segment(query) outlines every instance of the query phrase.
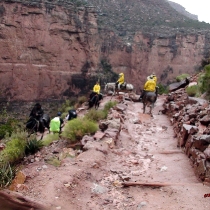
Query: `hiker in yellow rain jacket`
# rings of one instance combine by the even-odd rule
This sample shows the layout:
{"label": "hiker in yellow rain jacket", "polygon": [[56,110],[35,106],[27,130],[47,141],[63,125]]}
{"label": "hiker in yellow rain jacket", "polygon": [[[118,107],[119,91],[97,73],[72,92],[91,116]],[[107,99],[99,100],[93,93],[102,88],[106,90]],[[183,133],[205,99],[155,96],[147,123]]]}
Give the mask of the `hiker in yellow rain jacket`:
{"label": "hiker in yellow rain jacket", "polygon": [[117,89],[119,84],[119,89],[124,82],[124,73],[120,73],[119,76],[119,78],[116,83],[116,87]]}
{"label": "hiker in yellow rain jacket", "polygon": [[93,101],[92,102],[94,101],[97,94],[100,94],[100,85],[98,81],[97,81],[93,88],[93,90],[89,97],[89,101]]}
{"label": "hiker in yellow rain jacket", "polygon": [[96,83],[93,88],[93,92],[97,93],[98,95],[100,92],[100,87],[99,82],[96,82]]}
{"label": "hiker in yellow rain jacket", "polygon": [[147,77],[148,80],[146,82],[144,86],[144,89],[139,99],[142,100],[143,96],[144,96],[145,92],[155,92],[156,84],[152,76]]}

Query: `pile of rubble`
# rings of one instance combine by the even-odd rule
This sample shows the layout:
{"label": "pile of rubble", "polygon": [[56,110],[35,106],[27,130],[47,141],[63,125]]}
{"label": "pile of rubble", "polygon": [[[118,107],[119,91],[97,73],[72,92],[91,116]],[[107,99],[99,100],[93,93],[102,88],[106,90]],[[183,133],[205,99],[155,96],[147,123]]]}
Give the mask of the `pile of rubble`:
{"label": "pile of rubble", "polygon": [[166,98],[165,102],[163,105],[164,108],[163,113],[168,115],[173,126],[174,131],[178,141],[177,146],[182,148],[186,154],[192,161],[193,166],[196,176],[201,180],[207,183],[210,183],[210,105],[209,101],[203,99],[191,97],[188,96],[184,88],[182,88],[170,93]]}

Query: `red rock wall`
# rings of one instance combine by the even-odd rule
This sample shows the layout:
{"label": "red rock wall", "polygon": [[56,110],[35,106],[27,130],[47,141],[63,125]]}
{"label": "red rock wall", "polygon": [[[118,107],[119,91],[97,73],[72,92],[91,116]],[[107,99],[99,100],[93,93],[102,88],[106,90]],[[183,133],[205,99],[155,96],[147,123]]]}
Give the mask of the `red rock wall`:
{"label": "red rock wall", "polygon": [[74,92],[81,91],[72,84],[71,77],[74,73],[81,74],[82,67],[89,61],[89,70],[96,70],[99,57],[99,53],[98,35],[95,12],[90,8],[82,9],[75,13],[71,7],[66,9],[56,6],[49,12],[46,11],[46,7],[42,5],[42,8],[24,6],[24,5],[16,3],[0,3],[2,13],[0,21],[1,26],[0,35],[0,81],[1,97],[13,100],[31,100],[51,98],[60,98],[64,92]]}
{"label": "red rock wall", "polygon": [[82,8],[76,11],[70,5],[63,7],[38,3],[34,6],[17,3],[7,3],[1,2],[0,7],[0,95],[2,100],[14,100],[28,101],[50,99],[61,99],[74,94],[76,95],[87,92],[91,89],[99,70],[101,59],[106,58],[112,66],[113,71],[118,72],[124,72],[126,81],[133,84],[138,94],[142,87],[148,74],[155,72],[158,77],[158,82],[166,84],[176,76],[182,73],[192,73],[197,69],[204,54],[205,48],[205,35],[200,34],[196,35],[185,35],[177,34],[172,37],[165,38],[155,35],[143,35],[143,32],[136,33],[132,41],[126,41],[117,36],[113,32],[101,31],[99,36],[97,21],[97,16],[93,8]]}

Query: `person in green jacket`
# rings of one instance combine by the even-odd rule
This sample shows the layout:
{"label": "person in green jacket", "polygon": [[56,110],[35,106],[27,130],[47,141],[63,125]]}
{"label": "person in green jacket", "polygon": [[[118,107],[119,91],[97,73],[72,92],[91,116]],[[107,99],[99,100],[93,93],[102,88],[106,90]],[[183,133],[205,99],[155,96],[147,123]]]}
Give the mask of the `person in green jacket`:
{"label": "person in green jacket", "polygon": [[58,112],[56,117],[53,118],[50,122],[50,131],[53,132],[61,133],[62,126],[64,122],[62,118],[61,117],[61,112]]}
{"label": "person in green jacket", "polygon": [[155,92],[156,87],[156,83],[153,77],[152,76],[148,76],[150,77],[147,77],[147,80],[144,86],[144,89],[139,99],[140,100],[142,100],[144,96],[145,92]]}

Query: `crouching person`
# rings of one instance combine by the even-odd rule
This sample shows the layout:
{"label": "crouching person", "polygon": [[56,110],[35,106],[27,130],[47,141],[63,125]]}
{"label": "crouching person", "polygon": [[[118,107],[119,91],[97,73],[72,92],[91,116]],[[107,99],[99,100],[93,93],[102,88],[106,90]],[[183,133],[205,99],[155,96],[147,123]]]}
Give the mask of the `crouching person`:
{"label": "crouching person", "polygon": [[69,121],[75,118],[77,118],[77,113],[75,109],[71,109],[70,111],[69,109],[67,116],[66,115],[66,120]]}
{"label": "crouching person", "polygon": [[64,122],[62,118],[61,117],[61,112],[58,112],[57,115],[57,117],[54,117],[50,122],[50,131],[56,133],[61,133],[63,124]]}

